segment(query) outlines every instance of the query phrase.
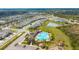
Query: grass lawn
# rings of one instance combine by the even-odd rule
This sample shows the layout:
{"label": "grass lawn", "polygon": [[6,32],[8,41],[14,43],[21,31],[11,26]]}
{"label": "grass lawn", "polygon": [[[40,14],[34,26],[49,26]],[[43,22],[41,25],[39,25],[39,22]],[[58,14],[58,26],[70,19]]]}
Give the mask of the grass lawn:
{"label": "grass lawn", "polygon": [[70,50],[72,49],[72,46],[71,46],[69,37],[64,34],[63,32],[56,28],[47,28],[43,26],[44,27],[39,27],[39,29],[41,29],[43,31],[49,32],[53,34],[51,35],[53,35],[55,39],[54,38],[54,42],[56,42],[60,40],[65,42],[65,44],[69,47],[65,47],[65,49]]}
{"label": "grass lawn", "polygon": [[[47,23],[51,22],[50,21],[46,21],[43,25],[44,26],[37,27],[43,31],[50,32],[54,37],[54,42],[56,42],[60,40],[65,42],[65,45],[67,45],[67,48],[66,46],[64,47],[66,51],[67,50],[71,50],[72,48],[70,40],[68,36],[66,35],[60,30],[54,27],[46,27]],[[52,44],[53,46],[53,43]]]}
{"label": "grass lawn", "polygon": [[[70,39],[67,35],[66,36],[64,32],[59,29],[55,27],[47,27],[47,25],[49,22],[53,22],[49,20],[46,21],[42,24],[43,25],[37,28],[37,29],[47,32],[51,33],[52,35],[53,40],[49,41],[51,42],[46,42],[46,45],[50,46],[48,47],[54,46],[54,43],[57,43],[59,40],[64,41],[64,42],[66,46],[63,48],[66,50],[72,50],[74,48],[72,48]],[[36,30],[34,29],[30,29],[30,31],[34,32]]]}

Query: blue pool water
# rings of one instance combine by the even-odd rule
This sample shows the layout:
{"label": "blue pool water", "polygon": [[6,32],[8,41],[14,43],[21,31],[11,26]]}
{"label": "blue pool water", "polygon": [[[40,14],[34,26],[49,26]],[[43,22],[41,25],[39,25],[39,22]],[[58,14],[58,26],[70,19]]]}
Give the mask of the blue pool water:
{"label": "blue pool water", "polygon": [[36,37],[36,39],[42,41],[50,39],[49,38],[49,34],[46,32],[43,32],[39,33]]}

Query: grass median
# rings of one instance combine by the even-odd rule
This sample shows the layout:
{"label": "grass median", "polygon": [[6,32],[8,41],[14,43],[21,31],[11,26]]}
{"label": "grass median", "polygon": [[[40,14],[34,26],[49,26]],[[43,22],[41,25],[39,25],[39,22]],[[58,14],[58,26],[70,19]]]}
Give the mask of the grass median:
{"label": "grass median", "polygon": [[23,34],[25,33],[23,32],[21,33],[20,33],[17,35],[16,35],[10,40],[6,42],[2,45],[0,46],[0,50],[3,50],[14,41],[18,38]]}

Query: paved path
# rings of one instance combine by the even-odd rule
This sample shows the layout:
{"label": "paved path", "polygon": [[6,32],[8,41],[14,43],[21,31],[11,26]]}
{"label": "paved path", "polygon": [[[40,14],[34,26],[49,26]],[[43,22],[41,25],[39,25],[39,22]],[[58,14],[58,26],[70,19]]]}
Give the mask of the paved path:
{"label": "paved path", "polygon": [[49,48],[49,50],[59,50],[58,47],[59,46],[57,46]]}
{"label": "paved path", "polygon": [[64,47],[55,46],[51,46],[53,47],[49,48],[49,50],[64,50]]}

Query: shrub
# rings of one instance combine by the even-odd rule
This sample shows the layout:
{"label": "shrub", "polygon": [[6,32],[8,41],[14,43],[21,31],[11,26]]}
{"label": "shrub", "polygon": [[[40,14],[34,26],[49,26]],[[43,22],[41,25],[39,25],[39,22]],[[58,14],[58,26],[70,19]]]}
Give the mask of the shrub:
{"label": "shrub", "polygon": [[23,44],[27,44],[29,42],[25,41],[23,42],[21,43]]}

